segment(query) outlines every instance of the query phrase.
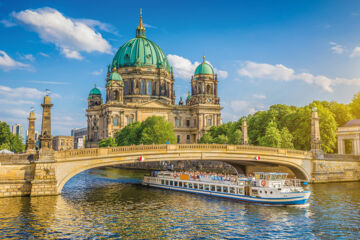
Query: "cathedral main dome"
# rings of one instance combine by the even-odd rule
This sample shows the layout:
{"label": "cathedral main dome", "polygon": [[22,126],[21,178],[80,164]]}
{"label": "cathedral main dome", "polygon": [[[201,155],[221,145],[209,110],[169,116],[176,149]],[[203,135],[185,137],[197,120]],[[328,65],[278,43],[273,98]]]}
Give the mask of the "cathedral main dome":
{"label": "cathedral main dome", "polygon": [[142,22],[142,17],[140,17],[139,25],[136,30],[136,37],[128,41],[123,45],[119,49],[113,59],[112,66],[117,68],[128,67],[150,67],[161,68],[170,71],[170,66],[167,58],[165,54],[159,46],[150,40],[146,38],[145,33],[145,29]]}

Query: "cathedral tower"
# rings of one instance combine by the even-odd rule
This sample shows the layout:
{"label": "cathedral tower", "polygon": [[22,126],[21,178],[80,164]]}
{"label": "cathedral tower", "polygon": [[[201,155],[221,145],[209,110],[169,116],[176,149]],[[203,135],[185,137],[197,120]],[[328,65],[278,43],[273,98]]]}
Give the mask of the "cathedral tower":
{"label": "cathedral tower", "polygon": [[217,75],[215,75],[212,66],[205,61],[205,55],[203,58],[203,62],[196,68],[194,76],[192,77],[191,84],[192,93],[191,100],[189,103],[190,105],[199,104],[219,104],[219,99],[217,95]]}

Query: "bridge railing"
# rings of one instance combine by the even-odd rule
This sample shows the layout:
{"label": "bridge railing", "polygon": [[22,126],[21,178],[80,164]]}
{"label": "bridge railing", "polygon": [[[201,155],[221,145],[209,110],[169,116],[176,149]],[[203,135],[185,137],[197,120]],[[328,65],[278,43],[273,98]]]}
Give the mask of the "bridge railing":
{"label": "bridge railing", "polygon": [[38,154],[30,154],[22,153],[20,154],[0,154],[0,163],[3,164],[27,164],[36,159],[38,159]]}
{"label": "bridge railing", "polygon": [[140,152],[157,151],[157,152],[164,151],[206,151],[220,151],[224,152],[229,151],[245,151],[257,153],[282,154],[286,154],[307,156],[311,156],[310,152],[303,151],[290,149],[283,149],[267,147],[246,145],[237,145],[215,144],[171,144],[167,145],[141,145],[125,146],[106,148],[93,148],[72,150],[56,152],[56,158],[67,158],[95,156],[100,156],[111,155],[115,154]]}

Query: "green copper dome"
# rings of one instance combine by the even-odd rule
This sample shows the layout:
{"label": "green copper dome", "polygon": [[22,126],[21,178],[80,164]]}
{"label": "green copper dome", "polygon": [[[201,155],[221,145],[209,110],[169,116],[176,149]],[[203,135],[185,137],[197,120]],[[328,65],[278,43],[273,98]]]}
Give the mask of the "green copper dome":
{"label": "green copper dome", "polygon": [[141,16],[138,28],[136,30],[136,37],[128,41],[123,45],[119,49],[113,59],[112,66],[117,68],[128,67],[133,67],[137,66],[142,67],[152,67],[165,69],[170,71],[170,68],[167,57],[159,46],[150,40],[146,38],[145,33],[145,29],[142,23],[142,18]]}
{"label": "green copper dome", "polygon": [[97,87],[96,89],[96,84],[95,86],[90,92],[89,95],[101,95],[101,93],[99,89]]}
{"label": "green copper dome", "polygon": [[117,81],[122,81],[123,80],[120,74],[116,72],[112,72],[114,73],[111,73],[108,79],[110,82],[110,80]]}
{"label": "green copper dome", "polygon": [[213,69],[211,65],[205,62],[205,57],[203,57],[203,63],[202,63],[197,67],[195,71],[195,75],[202,74],[209,74],[214,75],[214,73]]}
{"label": "green copper dome", "polygon": [[145,37],[137,37],[130,40],[123,45],[117,52],[113,59],[112,66],[117,68],[126,67],[133,67],[137,66],[144,67],[150,67],[161,68],[165,69],[169,71],[170,67],[166,56],[159,46]]}

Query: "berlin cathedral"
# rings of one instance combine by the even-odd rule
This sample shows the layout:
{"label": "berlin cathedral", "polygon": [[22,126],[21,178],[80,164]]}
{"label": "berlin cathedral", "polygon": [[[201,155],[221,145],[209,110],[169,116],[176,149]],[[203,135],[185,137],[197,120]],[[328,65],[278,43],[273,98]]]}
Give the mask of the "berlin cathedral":
{"label": "berlin cathedral", "polygon": [[191,88],[185,102],[181,98],[177,105],[175,101],[174,80],[173,70],[169,63],[165,54],[159,46],[146,37],[142,19],[141,15],[136,32],[136,37],[128,41],[120,47],[113,59],[112,64],[108,66],[108,71],[106,77],[106,96],[103,103],[101,91],[96,86],[89,92],[87,113],[88,133],[87,147],[97,147],[99,140],[114,136],[115,132],[136,121],[143,121],[151,116],[161,116],[173,124],[176,138],[178,143],[196,143],[211,126],[217,126],[221,124],[220,101],[217,91],[218,79],[211,65],[205,62],[205,56],[203,62],[197,67],[191,80]]}

